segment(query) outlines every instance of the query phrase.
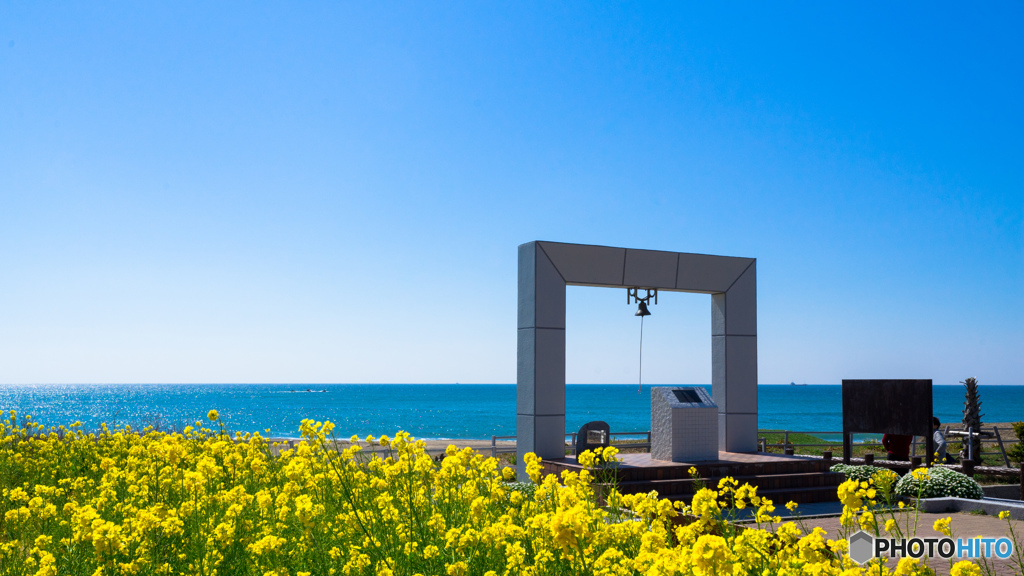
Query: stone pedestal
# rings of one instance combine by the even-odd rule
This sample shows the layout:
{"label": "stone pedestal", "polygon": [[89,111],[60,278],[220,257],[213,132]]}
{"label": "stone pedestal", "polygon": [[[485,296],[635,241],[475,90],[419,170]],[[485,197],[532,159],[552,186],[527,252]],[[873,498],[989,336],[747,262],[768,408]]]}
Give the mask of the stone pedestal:
{"label": "stone pedestal", "polygon": [[692,462],[718,459],[719,437],[719,418],[718,407],[704,388],[696,387],[679,388],[657,387],[651,389],[651,459],[678,462]]}

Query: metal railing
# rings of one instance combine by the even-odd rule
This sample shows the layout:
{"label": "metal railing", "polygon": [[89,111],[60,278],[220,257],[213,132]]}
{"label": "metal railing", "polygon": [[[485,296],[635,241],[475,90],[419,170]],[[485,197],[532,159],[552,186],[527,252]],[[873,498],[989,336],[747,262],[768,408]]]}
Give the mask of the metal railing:
{"label": "metal railing", "polygon": [[492,436],[491,445],[491,457],[496,458],[498,453],[513,453],[517,451],[514,445],[510,448],[502,448],[497,445],[497,440],[514,440],[518,437],[514,436]]}
{"label": "metal railing", "polygon": [[[619,449],[645,449],[649,451],[651,447],[651,431],[632,431],[630,432],[609,432],[610,440],[616,437],[643,437],[645,441],[635,442],[631,442],[615,443],[614,446]],[[515,440],[518,436],[498,436],[494,435],[491,440],[491,457],[496,457],[500,453],[515,453],[517,450],[515,446],[507,447],[498,444],[498,440]],[[563,436],[568,440],[566,443],[574,452],[576,445],[577,433],[567,433]]]}
{"label": "metal railing", "polygon": [[[769,448],[778,448],[784,451],[788,448],[795,449],[799,447],[842,448],[842,440],[830,442],[826,441],[819,443],[794,443],[790,441],[790,434],[797,434],[813,436],[842,436],[843,431],[799,431],[780,429],[776,430],[759,430],[758,434],[782,434],[782,443],[769,443],[764,435],[758,438],[758,451],[767,452]],[[982,427],[980,432],[956,430],[950,430],[947,425],[943,431],[943,438],[957,437],[964,438],[969,436],[981,438],[983,444],[996,444],[1006,467],[1011,467],[999,427],[990,428]],[[631,432],[610,432],[610,437],[642,437],[644,441],[613,444],[620,449],[651,449],[651,431],[633,431]],[[508,447],[498,444],[498,440],[516,440],[517,436],[491,436],[491,456],[495,457],[501,453],[513,453],[517,450],[514,445]],[[924,437],[915,436],[911,443],[911,456],[916,456],[918,447],[926,444]],[[575,450],[577,433],[566,433],[566,445]],[[968,442],[968,459],[973,458],[973,443]],[[1003,428],[1004,433],[1013,429]]]}
{"label": "metal railing", "polygon": [[779,434],[783,434],[783,441],[781,444],[773,443],[769,444],[766,437],[758,437],[759,452],[767,452],[768,447],[778,447],[782,449],[800,447],[831,447],[838,444],[841,445],[843,441],[819,443],[802,443],[796,444],[789,441],[789,434],[800,434],[813,436],[820,435],[842,435],[842,432],[827,431],[823,432],[817,431],[768,430],[759,430],[758,433]]}
{"label": "metal railing", "polygon": [[[768,443],[766,437],[758,436],[758,451],[767,452],[769,448],[781,448],[784,452],[787,448],[806,447],[842,447],[842,441],[819,443],[790,443],[790,434],[800,434],[813,436],[834,435],[843,435],[842,431],[828,431],[824,432],[784,430],[759,430],[758,434],[783,434],[782,443]],[[947,425],[942,431],[944,440],[953,437],[965,438],[969,437],[980,437],[983,445],[987,443],[996,445],[1006,467],[1011,467],[999,427],[987,428],[983,426],[978,433],[969,428],[965,431],[961,430],[953,430]],[[918,447],[927,444],[924,437],[914,436],[911,443],[911,456],[916,456]],[[966,442],[968,450],[968,459],[973,459],[973,442]],[[1012,432],[1012,429],[1004,428],[1001,430]]]}

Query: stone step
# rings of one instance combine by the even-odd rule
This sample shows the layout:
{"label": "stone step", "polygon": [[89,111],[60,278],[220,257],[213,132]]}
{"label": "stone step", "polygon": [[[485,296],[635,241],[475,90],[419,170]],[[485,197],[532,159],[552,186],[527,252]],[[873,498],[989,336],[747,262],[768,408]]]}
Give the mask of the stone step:
{"label": "stone step", "polygon": [[[833,462],[824,461],[820,459],[792,457],[785,459],[777,458],[767,462],[702,462],[691,464],[697,470],[700,477],[709,478],[788,474],[795,473],[826,473]],[[682,479],[687,480],[691,478],[689,471],[691,465],[679,465],[671,464],[663,466],[651,465],[648,459],[647,465],[633,466],[627,461],[615,471],[618,482],[665,480]],[[543,461],[545,472],[559,474],[564,470],[579,472],[582,468],[572,459]],[[607,473],[606,470],[596,473]]]}
{"label": "stone step", "polygon": [[[741,485],[748,484],[758,487],[759,494],[774,490],[792,490],[818,488],[827,488],[835,495],[836,488],[845,479],[842,474],[827,472],[806,472],[802,473],[753,475],[732,477]],[[637,480],[617,482],[618,490],[624,494],[649,492],[655,489],[661,497],[692,495],[696,491],[698,483],[716,490],[720,478],[712,478],[699,480],[687,479]]]}
{"label": "stone step", "polygon": [[[705,478],[718,478],[726,476],[739,477],[804,473],[828,473],[828,467],[822,465],[820,461],[794,461],[780,464],[733,466],[696,465],[699,476]],[[625,468],[618,470],[618,477],[620,481],[688,479],[692,478],[687,468],[680,467],[666,468]]]}

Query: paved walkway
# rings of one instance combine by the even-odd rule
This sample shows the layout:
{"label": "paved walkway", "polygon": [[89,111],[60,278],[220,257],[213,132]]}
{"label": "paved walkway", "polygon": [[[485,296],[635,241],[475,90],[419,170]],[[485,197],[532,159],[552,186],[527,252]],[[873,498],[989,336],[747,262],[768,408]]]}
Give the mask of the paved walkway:
{"label": "paved walkway", "polygon": [[[917,519],[915,535],[919,537],[943,537],[932,528],[936,520],[949,517],[954,538],[990,537],[994,538],[1009,537],[1009,527],[1006,520],[1002,520],[995,516],[979,515],[968,513],[920,513]],[[813,512],[825,510],[824,505],[815,510],[814,505],[802,505],[797,511],[809,516],[802,521],[808,532],[816,526],[822,527],[832,539],[838,538],[840,533],[840,520],[838,516],[820,517],[809,517]],[[1003,576],[1021,575],[1020,569],[1011,558],[1006,560],[994,558],[989,561],[994,573]],[[950,561],[939,558],[928,560],[928,565],[934,569],[937,575],[949,575]],[[1024,522],[1020,521],[1011,520],[1019,542],[1015,545],[1024,545]],[[906,520],[899,520],[905,526]],[[981,564],[979,560],[973,559],[976,563]],[[839,504],[835,503],[833,508]]]}

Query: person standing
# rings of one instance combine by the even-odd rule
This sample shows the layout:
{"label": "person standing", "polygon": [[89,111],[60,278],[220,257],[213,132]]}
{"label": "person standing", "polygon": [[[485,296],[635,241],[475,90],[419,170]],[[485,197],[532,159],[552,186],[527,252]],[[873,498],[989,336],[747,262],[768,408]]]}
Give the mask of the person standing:
{"label": "person standing", "polygon": [[909,460],[909,456],[910,448],[913,438],[912,436],[892,434],[883,434],[882,443],[887,451],[887,458],[891,461],[905,461]]}
{"label": "person standing", "polygon": [[947,444],[943,433],[939,430],[940,424],[940,420],[936,417],[933,416],[933,442],[935,446],[935,452],[937,455],[936,462],[947,462],[949,459],[947,455]]}

